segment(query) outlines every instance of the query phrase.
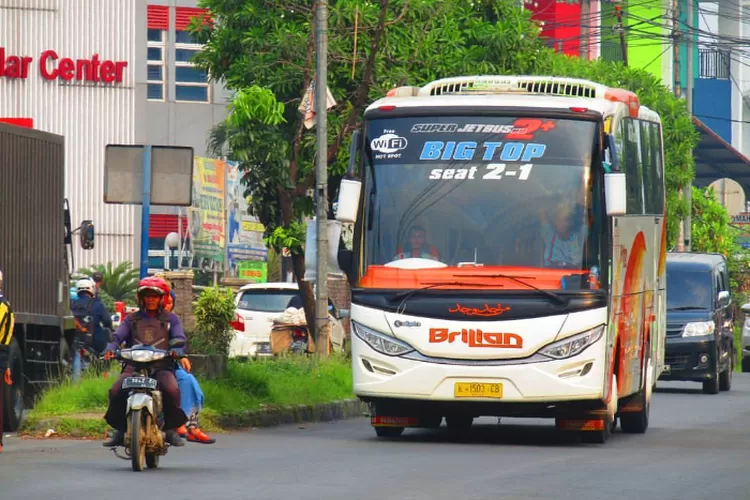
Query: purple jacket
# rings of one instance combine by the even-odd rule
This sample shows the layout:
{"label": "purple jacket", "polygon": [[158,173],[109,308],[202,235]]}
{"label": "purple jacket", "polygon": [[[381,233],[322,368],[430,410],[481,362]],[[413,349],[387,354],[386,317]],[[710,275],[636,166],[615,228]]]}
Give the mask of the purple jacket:
{"label": "purple jacket", "polygon": [[[129,315],[122,321],[113,334],[113,341],[107,345],[107,350],[114,350],[123,343],[130,346],[132,341],[131,330],[132,317],[137,314],[146,316],[145,311],[139,310]],[[175,313],[166,313],[169,319],[170,325],[170,340],[175,339],[179,339],[186,343],[186,337],[179,317]],[[173,349],[182,355],[184,351],[184,348]]]}

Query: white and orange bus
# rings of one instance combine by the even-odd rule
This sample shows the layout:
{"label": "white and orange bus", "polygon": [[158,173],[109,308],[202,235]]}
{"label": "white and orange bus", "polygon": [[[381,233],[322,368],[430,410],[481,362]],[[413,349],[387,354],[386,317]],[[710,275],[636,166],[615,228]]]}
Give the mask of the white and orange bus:
{"label": "white and orange bus", "polygon": [[480,416],[554,418],[558,429],[580,432],[583,440],[604,443],[619,424],[623,432],[642,433],[647,430],[652,389],[663,368],[665,339],[665,275],[666,241],[664,163],[660,117],[642,104],[634,93],[584,80],[533,76],[470,76],[436,80],[422,87],[397,87],[365,109],[363,129],[354,134],[349,172],[340,188],[336,216],[340,222],[354,223],[353,247],[339,251],[339,262],[352,283],[352,354],[354,393],[372,407],[371,422],[380,437],[398,437],[406,427],[437,427],[445,417],[448,428],[466,429]]}

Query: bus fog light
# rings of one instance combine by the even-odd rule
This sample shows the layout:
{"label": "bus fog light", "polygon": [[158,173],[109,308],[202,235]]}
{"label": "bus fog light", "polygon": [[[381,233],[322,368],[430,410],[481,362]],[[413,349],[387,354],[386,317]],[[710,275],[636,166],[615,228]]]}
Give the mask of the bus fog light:
{"label": "bus fog light", "polygon": [[702,353],[699,357],[699,361],[701,365],[704,365],[708,363],[709,359],[708,355],[704,353]]}

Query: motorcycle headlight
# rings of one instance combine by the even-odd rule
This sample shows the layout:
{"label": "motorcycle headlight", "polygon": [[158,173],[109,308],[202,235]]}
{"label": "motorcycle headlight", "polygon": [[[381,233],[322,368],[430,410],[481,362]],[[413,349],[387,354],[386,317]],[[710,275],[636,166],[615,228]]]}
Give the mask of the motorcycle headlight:
{"label": "motorcycle headlight", "polygon": [[715,330],[715,325],[714,321],[706,321],[702,322],[691,322],[686,324],[683,330],[682,335],[684,337],[695,337],[699,336],[712,335]]}
{"label": "motorcycle headlight", "polygon": [[158,352],[147,350],[131,350],[129,351],[121,351],[121,357],[140,363],[146,363],[159,360],[164,358],[166,354],[162,352]]}
{"label": "motorcycle headlight", "polygon": [[407,344],[390,336],[378,332],[372,329],[352,321],[354,328],[355,335],[366,343],[376,351],[389,356],[399,356],[405,354],[414,350],[414,348]]}
{"label": "motorcycle headlight", "polygon": [[605,325],[601,325],[594,328],[553,343],[543,348],[539,352],[543,355],[555,359],[563,359],[572,357],[578,355],[589,346],[597,342],[602,336],[605,329]]}

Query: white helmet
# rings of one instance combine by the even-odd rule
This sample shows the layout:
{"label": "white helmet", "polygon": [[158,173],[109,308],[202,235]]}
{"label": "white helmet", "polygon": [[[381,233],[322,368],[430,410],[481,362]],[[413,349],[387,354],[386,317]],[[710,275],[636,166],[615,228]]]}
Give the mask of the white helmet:
{"label": "white helmet", "polygon": [[83,292],[87,292],[93,296],[96,294],[96,284],[92,279],[88,278],[84,278],[79,280],[76,284],[77,291],[79,295]]}

